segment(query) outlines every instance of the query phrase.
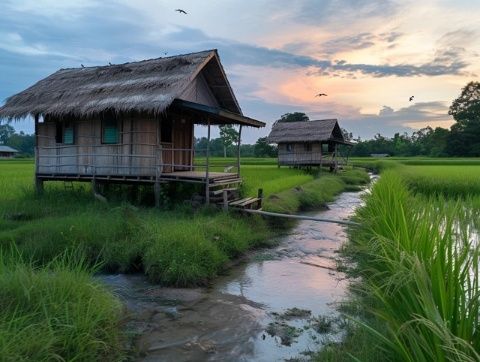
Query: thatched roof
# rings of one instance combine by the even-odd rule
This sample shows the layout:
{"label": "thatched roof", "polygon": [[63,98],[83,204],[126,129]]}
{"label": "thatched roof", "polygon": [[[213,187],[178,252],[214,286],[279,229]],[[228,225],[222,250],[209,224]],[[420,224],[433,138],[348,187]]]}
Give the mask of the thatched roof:
{"label": "thatched roof", "polygon": [[289,142],[287,143],[306,142],[335,141],[339,143],[347,143],[339,126],[337,119],[328,119],[324,120],[319,120],[300,122],[276,122],[273,126],[268,138],[269,143],[280,143]]}
{"label": "thatched roof", "polygon": [[19,119],[29,116],[46,115],[57,117],[90,117],[104,111],[127,112],[147,112],[157,114],[165,111],[196,77],[201,71],[221,108],[238,115],[243,115],[225,75],[216,50],[209,50],[201,52],[116,65],[62,69],[42,80],[25,90],[8,98],[5,105],[0,108],[0,118]]}

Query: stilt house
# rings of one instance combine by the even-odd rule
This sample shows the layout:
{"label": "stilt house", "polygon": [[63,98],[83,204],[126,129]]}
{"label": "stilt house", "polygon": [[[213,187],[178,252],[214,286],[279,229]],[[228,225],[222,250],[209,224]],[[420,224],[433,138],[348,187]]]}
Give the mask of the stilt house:
{"label": "stilt house", "polygon": [[45,180],[91,181],[94,186],[98,183],[139,183],[155,185],[157,200],[161,183],[170,181],[200,183],[205,185],[205,198],[208,203],[212,188],[241,182],[239,147],[236,163],[228,172],[213,172],[210,165],[208,146],[199,161],[194,163],[194,124],[206,125],[209,140],[211,126],[219,126],[228,124],[239,125],[239,145],[242,126],[263,127],[264,123],[244,116],[228,81],[216,50],[115,65],[61,69],[27,89],[7,99],[5,105],[0,108],[0,118],[19,119],[29,116],[34,117],[36,141],[35,166],[36,186],[41,189]]}
{"label": "stilt house", "polygon": [[273,126],[270,134],[268,137],[268,142],[278,144],[278,166],[310,167],[315,166],[321,167],[326,166],[335,171],[340,166],[346,164],[348,160],[348,152],[341,152],[340,145],[351,146],[350,142],[346,141],[337,120],[335,119],[328,119],[324,120],[319,120],[300,122],[276,122]]}

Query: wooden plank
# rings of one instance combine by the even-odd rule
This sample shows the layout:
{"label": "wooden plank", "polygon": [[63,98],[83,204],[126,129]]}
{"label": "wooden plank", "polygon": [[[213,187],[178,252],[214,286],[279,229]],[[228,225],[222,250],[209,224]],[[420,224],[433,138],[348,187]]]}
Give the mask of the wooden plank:
{"label": "wooden plank", "polygon": [[244,202],[238,205],[238,206],[243,207],[247,206],[256,202],[260,199],[256,198],[251,198],[253,199]]}
{"label": "wooden plank", "polygon": [[215,196],[218,195],[222,194],[225,191],[229,192],[230,191],[235,191],[239,189],[235,187],[231,187],[233,188],[226,188],[218,190],[212,191],[211,190],[211,194]]}
{"label": "wooden plank", "polygon": [[256,199],[257,198],[250,197],[248,198],[240,199],[240,200],[232,202],[228,205],[233,206],[239,206],[244,203],[249,201],[252,200]]}

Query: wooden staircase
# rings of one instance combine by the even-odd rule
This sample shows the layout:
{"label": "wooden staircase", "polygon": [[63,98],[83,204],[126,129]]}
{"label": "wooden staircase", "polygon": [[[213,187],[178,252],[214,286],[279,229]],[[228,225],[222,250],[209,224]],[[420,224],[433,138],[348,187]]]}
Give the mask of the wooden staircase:
{"label": "wooden staircase", "polygon": [[237,185],[233,186],[228,184],[224,187],[220,187],[216,189],[210,190],[210,201],[222,207],[226,212],[229,208],[240,209],[246,209],[261,210],[262,205],[263,193],[263,189],[260,189],[257,197],[253,197],[241,198],[239,190]]}

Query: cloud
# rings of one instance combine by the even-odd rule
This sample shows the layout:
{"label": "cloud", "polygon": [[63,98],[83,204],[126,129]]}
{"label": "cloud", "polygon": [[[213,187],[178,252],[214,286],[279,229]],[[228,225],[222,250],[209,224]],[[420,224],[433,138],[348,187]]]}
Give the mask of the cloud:
{"label": "cloud", "polygon": [[0,31],[0,49],[11,53],[15,53],[28,56],[40,56],[45,55],[63,57],[67,58],[71,58],[71,55],[50,49],[46,45],[39,43],[27,43],[19,33],[13,32],[7,32],[5,33]]}
{"label": "cloud", "polygon": [[359,135],[363,138],[369,138],[374,134],[379,132],[384,135],[391,136],[397,132],[408,132],[431,125],[435,127],[439,125],[447,127],[453,123],[452,117],[448,115],[448,107],[445,102],[435,101],[430,102],[420,102],[396,110],[388,106],[384,106],[379,110],[378,114],[363,114],[359,112],[346,117],[342,121],[345,127],[355,135]]}
{"label": "cloud", "polygon": [[329,55],[338,53],[344,51],[348,51],[368,48],[375,45],[376,35],[367,32],[358,34],[340,37],[335,38],[323,43],[320,47],[323,54]]}
{"label": "cloud", "polygon": [[315,25],[324,24],[333,25],[342,27],[346,24],[349,24],[352,19],[371,19],[377,17],[385,18],[396,13],[399,8],[398,2],[390,0],[377,1],[365,0],[301,0],[299,8],[291,15],[297,21]]}
{"label": "cloud", "polygon": [[[326,75],[325,71],[330,75],[354,77],[358,74],[370,75],[374,77],[381,77],[396,76],[400,77],[423,76],[456,75],[463,74],[464,69],[469,65],[466,61],[456,58],[448,62],[440,62],[436,59],[420,65],[408,64],[373,64],[351,63],[344,60],[338,61],[332,61],[328,59],[318,59],[310,56],[294,54],[283,50],[267,48],[220,38],[209,37],[198,29],[180,27],[166,37],[170,41],[204,47],[215,47],[220,49],[222,57],[232,64],[237,64],[279,67],[301,67],[306,68],[313,67],[314,70],[309,69],[309,75]],[[360,36],[367,39],[374,37],[366,33]],[[345,40],[345,44],[354,42],[354,37]],[[400,34],[394,34],[393,39],[398,38]],[[363,42],[364,46],[368,45],[368,40]]]}

